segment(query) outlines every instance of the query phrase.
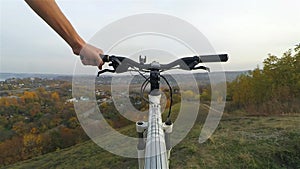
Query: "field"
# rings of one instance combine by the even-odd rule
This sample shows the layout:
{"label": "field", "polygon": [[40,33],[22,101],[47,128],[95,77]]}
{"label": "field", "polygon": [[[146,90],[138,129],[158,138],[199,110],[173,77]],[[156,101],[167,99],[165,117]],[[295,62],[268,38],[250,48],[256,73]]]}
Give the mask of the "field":
{"label": "field", "polygon": [[[225,113],[217,129],[211,138],[203,144],[198,144],[198,138],[201,130],[202,124],[205,119],[206,114],[204,113],[198,116],[197,122],[186,138],[172,149],[170,168],[174,169],[191,168],[288,168],[300,168],[300,115],[273,116],[247,116],[235,113]],[[44,169],[57,168],[71,169],[78,168],[97,168],[106,169],[110,168],[117,169],[133,169],[138,168],[136,159],[123,158],[112,154],[102,149],[90,141],[65,149],[60,150],[9,166],[5,168],[46,168]],[[134,133],[135,126],[128,126],[119,131],[123,133]],[[201,113],[206,111],[203,106],[200,111]],[[174,110],[177,110],[175,105]]]}

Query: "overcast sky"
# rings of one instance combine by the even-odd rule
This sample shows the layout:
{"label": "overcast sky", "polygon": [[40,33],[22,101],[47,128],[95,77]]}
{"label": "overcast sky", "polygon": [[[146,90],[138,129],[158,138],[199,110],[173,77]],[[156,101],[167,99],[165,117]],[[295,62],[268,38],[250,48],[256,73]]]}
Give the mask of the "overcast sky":
{"label": "overcast sky", "polygon": [[[173,0],[141,1],[85,0],[57,0],[58,4],[67,17],[81,36],[87,41],[99,30],[105,26],[123,17],[141,13],[157,13],[168,14],[183,19],[195,26],[205,35],[213,46],[216,52],[225,52],[229,54],[230,58],[229,62],[224,64],[224,70],[245,70],[252,69],[261,64],[269,52],[279,56],[290,48],[300,42],[300,16],[299,14],[300,0],[250,0],[246,1],[236,0],[216,0],[175,1]],[[71,50],[67,44],[41,19],[31,10],[25,2],[18,0],[1,0],[0,5],[1,17],[0,72],[45,73],[55,73],[72,74],[77,57],[73,55]]]}

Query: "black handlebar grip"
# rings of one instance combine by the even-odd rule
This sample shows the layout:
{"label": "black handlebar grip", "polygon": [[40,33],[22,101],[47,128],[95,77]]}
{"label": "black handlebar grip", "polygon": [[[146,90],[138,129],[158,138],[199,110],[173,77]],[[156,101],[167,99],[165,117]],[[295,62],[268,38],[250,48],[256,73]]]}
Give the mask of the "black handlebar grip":
{"label": "black handlebar grip", "polygon": [[217,54],[215,55],[202,55],[198,56],[200,57],[200,62],[227,62],[228,60],[228,55],[226,54]]}
{"label": "black handlebar grip", "polygon": [[104,55],[100,54],[100,58],[101,58],[103,62],[109,62],[110,60],[110,59],[109,55]]}

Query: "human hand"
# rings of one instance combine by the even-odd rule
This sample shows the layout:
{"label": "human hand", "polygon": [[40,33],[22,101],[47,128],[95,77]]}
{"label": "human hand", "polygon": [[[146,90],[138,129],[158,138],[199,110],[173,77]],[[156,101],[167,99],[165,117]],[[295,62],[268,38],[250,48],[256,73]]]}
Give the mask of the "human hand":
{"label": "human hand", "polygon": [[101,58],[100,59],[100,54],[103,54],[103,51],[100,49],[96,47],[89,44],[85,44],[81,49],[79,54],[82,64],[86,65],[99,66],[97,67],[101,70],[102,69],[102,65],[104,64]]}

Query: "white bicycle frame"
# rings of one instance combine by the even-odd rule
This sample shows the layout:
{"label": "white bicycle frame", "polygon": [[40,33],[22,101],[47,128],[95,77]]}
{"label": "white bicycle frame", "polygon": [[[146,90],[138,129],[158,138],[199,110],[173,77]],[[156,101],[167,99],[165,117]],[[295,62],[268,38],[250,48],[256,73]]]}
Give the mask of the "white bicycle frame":
{"label": "white bicycle frame", "polygon": [[[168,125],[162,122],[161,113],[160,100],[161,96],[160,94],[154,95],[149,94],[149,115],[148,122],[140,121],[136,123],[136,127],[139,138],[139,142],[137,147],[138,153],[139,169],[169,169],[169,161],[171,148],[170,141],[170,135],[172,131],[173,124]],[[147,137],[145,138],[145,134]]]}

